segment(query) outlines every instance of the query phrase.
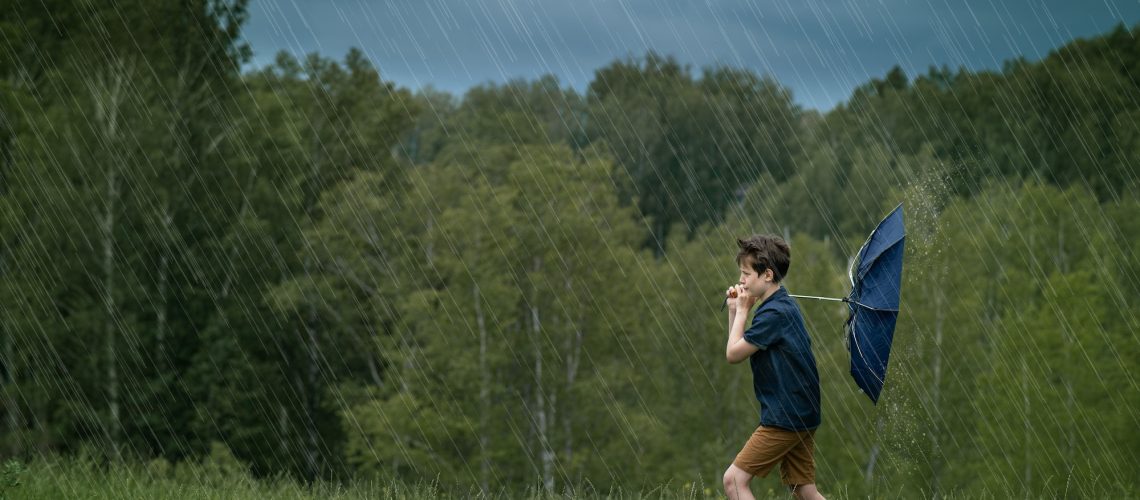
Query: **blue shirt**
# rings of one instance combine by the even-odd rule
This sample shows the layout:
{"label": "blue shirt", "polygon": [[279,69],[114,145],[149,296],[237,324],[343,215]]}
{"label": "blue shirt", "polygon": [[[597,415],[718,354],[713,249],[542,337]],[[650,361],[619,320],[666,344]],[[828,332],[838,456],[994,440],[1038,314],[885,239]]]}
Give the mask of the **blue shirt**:
{"label": "blue shirt", "polygon": [[798,305],[782,286],[757,308],[750,327],[744,332],[744,340],[760,348],[750,358],[755,394],[761,406],[761,425],[797,431],[818,428],[821,418],[819,379],[809,337]]}

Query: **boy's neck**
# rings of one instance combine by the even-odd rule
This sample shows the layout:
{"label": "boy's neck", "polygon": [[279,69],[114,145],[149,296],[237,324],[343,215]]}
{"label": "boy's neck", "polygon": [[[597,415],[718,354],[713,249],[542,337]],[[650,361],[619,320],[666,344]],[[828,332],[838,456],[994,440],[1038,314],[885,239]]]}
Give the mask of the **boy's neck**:
{"label": "boy's neck", "polygon": [[768,299],[778,291],[782,286],[782,285],[776,282],[775,286],[771,287],[764,295],[759,298],[758,303],[762,303]]}

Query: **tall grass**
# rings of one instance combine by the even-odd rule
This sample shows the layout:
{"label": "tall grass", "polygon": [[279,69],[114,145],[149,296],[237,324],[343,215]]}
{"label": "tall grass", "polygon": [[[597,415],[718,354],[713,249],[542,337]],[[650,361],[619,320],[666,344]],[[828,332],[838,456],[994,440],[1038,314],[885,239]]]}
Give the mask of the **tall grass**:
{"label": "tall grass", "polygon": [[[549,493],[536,486],[520,491],[502,491],[486,494],[474,489],[463,489],[428,479],[416,482],[382,481],[319,482],[309,484],[284,476],[272,478],[254,478],[243,470],[212,461],[171,465],[164,461],[108,465],[88,458],[48,456],[25,463],[11,459],[0,466],[0,499],[108,499],[139,498],[160,500],[207,499],[424,499],[445,498],[542,499],[560,498],[667,499],[694,499],[725,498],[723,492],[700,481],[678,481],[639,491],[618,489],[600,491],[587,484]],[[752,490],[758,499],[786,499],[791,497],[775,480],[753,480]],[[1021,496],[1012,485],[1008,491],[983,491],[976,494],[951,493],[938,496],[950,500],[961,498],[1005,498]],[[824,487],[821,492],[830,499],[853,498],[842,485],[832,489]],[[929,492],[907,493],[901,486],[894,498],[930,498]],[[1128,489],[1119,484],[1117,490],[1125,493]]]}

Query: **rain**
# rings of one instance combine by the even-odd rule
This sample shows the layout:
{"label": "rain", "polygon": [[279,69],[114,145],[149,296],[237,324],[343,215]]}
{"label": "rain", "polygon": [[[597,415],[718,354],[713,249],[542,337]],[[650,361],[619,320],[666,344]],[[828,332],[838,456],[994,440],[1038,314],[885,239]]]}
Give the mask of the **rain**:
{"label": "rain", "polygon": [[[812,428],[814,487],[826,498],[1132,498],[1140,489],[1140,105],[1140,5],[1026,0],[1000,3],[616,0],[47,1],[4,3],[0,31],[0,498],[808,498],[812,489],[789,489],[790,459],[733,490],[730,466],[765,418],[752,371],[782,348],[766,346],[737,364],[726,349],[770,302],[759,300],[741,323],[728,288],[743,282],[739,240],[770,234],[790,247],[790,268],[776,286],[796,296],[818,377],[820,425]],[[905,247],[881,394],[867,394],[856,381],[851,327],[861,254],[871,233],[900,203],[905,216]]]}

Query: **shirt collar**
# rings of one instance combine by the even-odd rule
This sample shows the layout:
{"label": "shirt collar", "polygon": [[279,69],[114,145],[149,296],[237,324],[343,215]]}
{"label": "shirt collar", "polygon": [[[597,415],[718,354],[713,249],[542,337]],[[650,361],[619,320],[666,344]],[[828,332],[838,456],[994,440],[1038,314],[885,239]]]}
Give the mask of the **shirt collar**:
{"label": "shirt collar", "polygon": [[773,300],[787,295],[787,292],[783,285],[780,285],[777,291],[763,301],[757,309],[758,310]]}

